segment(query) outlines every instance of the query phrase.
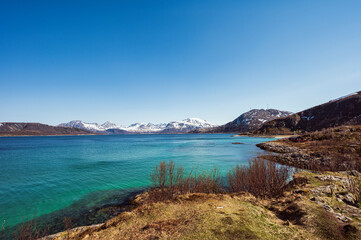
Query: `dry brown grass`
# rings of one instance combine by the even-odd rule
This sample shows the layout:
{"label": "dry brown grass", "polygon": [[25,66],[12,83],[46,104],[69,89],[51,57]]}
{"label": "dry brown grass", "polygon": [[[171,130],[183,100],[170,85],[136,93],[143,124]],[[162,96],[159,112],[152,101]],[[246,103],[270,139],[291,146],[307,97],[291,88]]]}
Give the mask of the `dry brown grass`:
{"label": "dry brown grass", "polygon": [[143,205],[131,212],[125,213],[110,221],[98,229],[74,237],[71,239],[180,239],[278,239],[311,239],[311,235],[304,231],[292,225],[285,225],[276,215],[272,214],[260,205],[256,204],[256,199],[248,195],[231,195],[225,194],[219,195],[211,194],[193,193],[175,197],[172,201],[162,202],[158,202]]}

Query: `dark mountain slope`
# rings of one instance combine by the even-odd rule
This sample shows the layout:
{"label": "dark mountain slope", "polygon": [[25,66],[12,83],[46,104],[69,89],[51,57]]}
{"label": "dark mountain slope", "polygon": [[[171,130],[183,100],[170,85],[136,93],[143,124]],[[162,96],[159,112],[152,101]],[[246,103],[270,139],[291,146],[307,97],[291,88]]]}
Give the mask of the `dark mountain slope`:
{"label": "dark mountain slope", "polygon": [[328,102],[311,108],[282,118],[273,120],[266,123],[258,130],[253,133],[258,134],[289,134],[295,131],[304,132],[308,132],[345,125],[361,125],[361,92],[357,92]]}
{"label": "dark mountain slope", "polygon": [[201,129],[193,131],[193,133],[238,133],[247,132],[261,128],[262,124],[266,122],[280,117],[284,117],[293,113],[286,111],[282,111],[274,109],[266,109],[268,110],[260,109],[254,109],[244,113],[234,120],[224,125],[219,126],[211,128]]}
{"label": "dark mountain slope", "polygon": [[25,123],[3,122],[5,123],[0,123],[0,136],[18,136],[35,135],[33,136],[39,135],[37,136],[44,135],[79,135],[94,134],[92,132],[80,129],[75,128],[59,127],[51,126],[43,124],[37,123]]}

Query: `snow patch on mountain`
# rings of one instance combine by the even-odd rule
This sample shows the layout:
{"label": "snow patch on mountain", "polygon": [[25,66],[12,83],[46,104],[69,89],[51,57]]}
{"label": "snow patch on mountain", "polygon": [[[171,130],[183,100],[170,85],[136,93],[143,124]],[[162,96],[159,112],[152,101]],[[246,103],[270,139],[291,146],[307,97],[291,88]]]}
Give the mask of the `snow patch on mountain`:
{"label": "snow patch on mountain", "polygon": [[352,93],[341,97],[328,101],[331,102],[332,102],[340,100],[351,96],[359,94],[357,93],[359,92],[354,92],[356,93]]}
{"label": "snow patch on mountain", "polygon": [[108,129],[118,129],[123,128],[123,127],[109,121],[107,121],[101,125],[101,127],[107,130]]}
{"label": "snow patch on mountain", "polygon": [[167,124],[163,123],[158,124],[148,123],[134,123],[136,124],[132,124],[125,128],[126,131],[132,132],[145,133],[152,132],[156,132],[164,130]]}

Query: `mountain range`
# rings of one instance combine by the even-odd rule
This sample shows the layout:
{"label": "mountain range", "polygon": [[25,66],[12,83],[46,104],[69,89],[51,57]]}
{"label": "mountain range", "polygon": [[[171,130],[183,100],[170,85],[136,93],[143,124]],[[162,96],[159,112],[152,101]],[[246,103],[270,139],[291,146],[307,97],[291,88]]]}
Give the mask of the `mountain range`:
{"label": "mountain range", "polygon": [[6,122],[0,123],[0,136],[35,135],[73,135],[96,134],[131,134],[137,133],[141,134],[152,133],[166,134],[187,133],[246,133],[250,135],[292,134],[300,132],[309,132],[345,125],[361,125],[361,91],[359,91],[330,101],[326,103],[293,114],[287,111],[282,111],[275,109],[254,109],[244,113],[232,121],[220,126],[217,126],[199,118],[188,118],[184,120],[158,124],[148,123],[135,123],[125,127],[108,121],[102,124],[92,123],[88,123],[78,120],[72,121],[55,126],[51,126],[39,123],[16,123]]}
{"label": "mountain range", "polygon": [[126,127],[118,125],[108,121],[102,124],[94,123],[86,123],[82,121],[78,120],[71,121],[67,123],[64,123],[57,125],[61,127],[78,128],[97,133],[114,134],[140,133],[177,133],[183,133],[202,128],[206,129],[217,126],[204,120],[197,118],[188,118],[181,121],[174,121],[167,123],[154,124],[152,123],[135,123],[130,125]]}

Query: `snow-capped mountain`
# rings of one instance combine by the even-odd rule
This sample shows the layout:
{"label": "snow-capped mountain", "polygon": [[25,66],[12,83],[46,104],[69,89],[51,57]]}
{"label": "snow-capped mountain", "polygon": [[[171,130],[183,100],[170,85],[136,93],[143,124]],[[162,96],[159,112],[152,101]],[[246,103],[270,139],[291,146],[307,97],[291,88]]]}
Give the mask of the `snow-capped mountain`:
{"label": "snow-capped mountain", "polygon": [[229,124],[229,126],[235,127],[236,126],[240,127],[240,126],[244,127],[247,131],[258,129],[264,123],[271,120],[279,118],[288,116],[292,114],[292,112],[286,111],[282,111],[275,109],[266,109],[268,110],[260,109],[253,109],[241,115]]}
{"label": "snow-capped mountain", "polygon": [[87,130],[94,132],[103,132],[109,129],[122,129],[124,128],[120,126],[108,121],[100,125],[97,123],[86,123],[82,121],[78,120],[74,120],[67,123],[64,123],[57,125],[63,127],[77,128]]}
{"label": "snow-capped mountain", "polygon": [[124,128],[116,124],[109,121],[107,121],[101,125],[101,127],[107,130],[108,129],[119,129],[122,128],[120,129]]}
{"label": "snow-capped mountain", "polygon": [[120,126],[108,121],[101,125],[94,123],[86,123],[79,120],[72,121],[67,123],[63,123],[58,126],[66,127],[77,128],[88,130],[95,132],[102,132],[110,134],[138,133],[182,133],[201,128],[207,128],[216,126],[204,120],[197,118],[188,118],[181,121],[173,121],[169,123],[162,123],[158,124],[148,123],[135,123],[125,127]]}

